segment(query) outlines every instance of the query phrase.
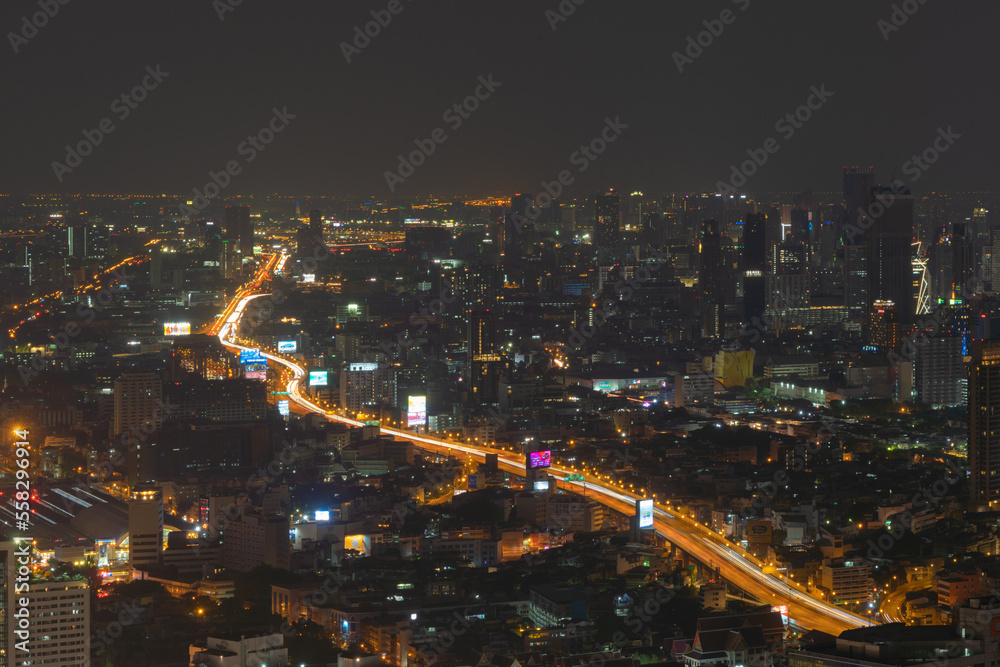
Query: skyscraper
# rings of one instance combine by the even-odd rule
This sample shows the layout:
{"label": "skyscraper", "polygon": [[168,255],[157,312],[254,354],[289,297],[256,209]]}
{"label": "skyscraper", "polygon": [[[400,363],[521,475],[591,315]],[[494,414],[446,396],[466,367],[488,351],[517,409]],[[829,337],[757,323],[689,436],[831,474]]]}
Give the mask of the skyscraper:
{"label": "skyscraper", "polygon": [[877,212],[876,204],[880,205],[882,212],[877,219],[868,222],[869,227],[866,232],[868,260],[868,300],[872,304],[877,301],[892,301],[895,305],[901,329],[906,334],[914,320],[915,304],[912,286],[912,247],[914,198],[907,189],[902,187],[894,189],[879,186],[872,190],[872,208]]}
{"label": "skyscraper", "polygon": [[621,216],[621,196],[613,192],[596,196],[595,204],[595,232],[594,240],[597,246],[604,248],[613,248],[620,242]]}
{"label": "skyscraper", "polygon": [[843,170],[843,188],[845,208],[842,233],[849,225],[857,226],[860,215],[867,215],[872,189],[874,182],[873,167],[845,166]]}
{"label": "skyscraper", "polygon": [[762,214],[747,214],[743,227],[741,262],[741,269],[743,280],[744,319],[747,326],[763,315],[766,306],[765,279],[767,260],[766,249],[766,217]]}
{"label": "skyscraper", "polygon": [[722,337],[725,331],[725,305],[726,283],[728,279],[722,245],[722,235],[719,230],[719,222],[713,219],[703,222],[700,246],[700,264],[698,278],[699,290],[702,301],[703,335],[707,337]]}
{"label": "skyscraper", "polygon": [[126,461],[129,484],[151,481],[155,470],[155,463],[148,448],[143,451],[141,435],[153,432],[166,417],[166,407],[162,400],[162,380],[156,372],[127,372],[115,381],[113,419],[111,434],[116,457]]}
{"label": "skyscraper", "polygon": [[130,565],[134,568],[158,567],[162,562],[163,542],[163,498],[161,489],[151,486],[138,486],[133,488],[128,505],[129,543],[129,555]]}
{"label": "skyscraper", "polygon": [[494,405],[498,403],[499,384],[501,377],[501,357],[497,349],[495,318],[492,311],[485,309],[474,309],[468,313],[468,325],[467,346],[469,369],[470,402],[477,405]]}
{"label": "skyscraper", "polygon": [[238,240],[240,252],[245,257],[253,257],[254,231],[250,215],[250,207],[242,205],[230,205],[225,208],[224,227],[228,238]]}
{"label": "skyscraper", "polygon": [[867,345],[870,351],[888,353],[896,351],[900,343],[900,326],[898,316],[898,310],[895,304],[890,301],[875,301],[872,306],[869,318],[867,341]]}
{"label": "skyscraper", "polygon": [[968,373],[968,400],[969,412],[968,457],[970,472],[970,488],[972,505],[977,508],[995,510],[1000,504],[1000,340],[974,340],[971,347],[971,360]]}

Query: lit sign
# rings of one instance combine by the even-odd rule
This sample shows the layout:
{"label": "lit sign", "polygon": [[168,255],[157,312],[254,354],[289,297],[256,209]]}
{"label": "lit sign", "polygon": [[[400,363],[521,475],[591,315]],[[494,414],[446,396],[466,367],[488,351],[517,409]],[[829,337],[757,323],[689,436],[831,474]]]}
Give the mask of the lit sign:
{"label": "lit sign", "polygon": [[551,466],[551,450],[544,450],[546,451],[532,452],[529,455],[529,468],[534,469],[549,467]]}
{"label": "lit sign", "polygon": [[539,481],[534,482],[533,490],[536,492],[541,492],[548,491],[550,487],[550,483],[549,480],[543,480]]}
{"label": "lit sign", "polygon": [[191,335],[191,327],[190,323],[184,322],[177,323],[164,323],[164,336],[172,336]]}
{"label": "lit sign", "polygon": [[421,426],[426,425],[427,419],[426,396],[409,396],[408,399],[407,427]]}
{"label": "lit sign", "polygon": [[315,274],[303,274],[302,277],[302,282],[305,283],[315,283]]}
{"label": "lit sign", "polygon": [[295,353],[297,350],[297,345],[296,341],[278,341],[277,345],[277,349],[279,353],[285,352],[286,353]]}
{"label": "lit sign", "polygon": [[636,502],[638,522],[638,527],[641,529],[653,527],[653,500],[649,499],[643,499]]}
{"label": "lit sign", "polygon": [[259,380],[266,380],[268,379],[266,370],[255,370],[251,371],[244,371],[244,379]]}
{"label": "lit sign", "polygon": [[324,370],[320,371],[309,371],[309,386],[328,386],[328,371]]}
{"label": "lit sign", "polygon": [[373,371],[378,370],[378,363],[372,362],[366,362],[364,363],[353,363],[348,365],[348,370],[352,372]]}
{"label": "lit sign", "polygon": [[288,416],[290,413],[289,400],[279,400],[277,404],[279,412],[282,416]]}
{"label": "lit sign", "polygon": [[330,510],[316,510],[314,516],[316,522],[323,521],[330,521]]}
{"label": "lit sign", "polygon": [[260,350],[256,349],[251,350],[240,350],[240,362],[245,365],[252,364],[267,364],[267,359],[263,355]]}

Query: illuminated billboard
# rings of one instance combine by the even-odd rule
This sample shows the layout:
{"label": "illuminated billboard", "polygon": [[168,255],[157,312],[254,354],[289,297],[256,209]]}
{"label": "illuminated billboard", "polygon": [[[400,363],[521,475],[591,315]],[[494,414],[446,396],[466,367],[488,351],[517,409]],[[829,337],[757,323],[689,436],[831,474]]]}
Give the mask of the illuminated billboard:
{"label": "illuminated billboard", "polygon": [[319,522],[322,521],[326,522],[330,520],[330,510],[318,510],[314,512],[315,521]]}
{"label": "illuminated billboard", "polygon": [[315,283],[315,274],[303,274],[302,277],[302,282],[305,283]]}
{"label": "illuminated billboard", "polygon": [[534,482],[533,487],[534,492],[544,492],[549,491],[550,487],[550,480],[539,480]]}
{"label": "illuminated billboard", "polygon": [[278,341],[277,345],[277,349],[279,353],[295,353],[297,350],[297,345],[296,341]]}
{"label": "illuminated billboard", "polygon": [[636,514],[638,521],[638,528],[644,529],[653,527],[653,499],[641,499],[636,501]]}
{"label": "illuminated billboard", "polygon": [[371,551],[371,538],[367,535],[346,535],[344,538],[344,547],[345,551],[354,551],[358,552],[367,557]]}
{"label": "illuminated billboard", "polygon": [[531,469],[545,468],[551,466],[551,450],[544,450],[546,451],[533,452],[529,453],[528,460],[528,467]]}
{"label": "illuminated billboard", "polygon": [[240,363],[245,364],[262,364],[266,365],[267,361],[266,357],[264,357],[259,349],[254,349],[250,350],[240,350]]}
{"label": "illuminated billboard", "polygon": [[379,366],[378,363],[372,362],[361,362],[357,363],[352,363],[348,365],[348,370],[351,372],[365,372],[378,370]]}
{"label": "illuminated billboard", "polygon": [[279,400],[277,404],[279,412],[282,416],[288,416],[290,413],[290,409],[289,400]]}
{"label": "illuminated billboard", "polygon": [[328,386],[328,371],[324,370],[320,371],[309,371],[309,386],[314,387],[324,387]]}
{"label": "illuminated billboard", "polygon": [[164,336],[172,336],[191,335],[191,325],[187,322],[177,322],[173,323],[164,323]]}
{"label": "illuminated billboard", "polygon": [[409,396],[408,399],[407,427],[422,426],[427,425],[427,419],[426,396]]}
{"label": "illuminated billboard", "polygon": [[244,372],[244,379],[259,380],[266,380],[268,379],[266,370],[249,370]]}

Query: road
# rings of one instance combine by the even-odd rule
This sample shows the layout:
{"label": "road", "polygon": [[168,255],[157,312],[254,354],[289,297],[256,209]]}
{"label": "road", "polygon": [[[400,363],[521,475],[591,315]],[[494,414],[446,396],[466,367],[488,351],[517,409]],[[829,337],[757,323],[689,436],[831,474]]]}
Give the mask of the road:
{"label": "road", "polygon": [[901,585],[892,593],[885,597],[879,608],[879,615],[886,623],[899,622],[905,623],[906,621],[902,612],[901,608],[906,598],[906,594],[912,592],[933,587],[933,579],[928,578]]}
{"label": "road", "polygon": [[[696,559],[719,569],[724,578],[753,596],[774,605],[789,604],[789,616],[797,625],[837,635],[847,629],[875,625],[870,620],[815,598],[796,582],[789,582],[782,574],[764,574],[761,561],[703,525],[675,513],[664,502],[654,505],[654,527],[661,536]],[[586,488],[587,496],[626,515],[633,515],[635,502],[642,494],[619,488],[606,478],[571,467],[553,466],[547,470],[561,488],[578,492]],[[382,433],[412,442],[420,448],[448,455],[462,455],[483,462],[487,453],[497,453],[501,469],[522,477],[525,473],[523,457],[482,446],[478,446],[432,437],[402,429],[382,427]],[[302,383],[307,371],[297,363],[284,357],[261,351],[265,357],[289,370],[292,374],[287,386],[289,400],[305,410],[324,415],[330,420],[361,427],[364,422],[327,411],[302,394]],[[242,350],[252,349],[236,342],[230,335],[236,328],[244,310],[252,300],[266,296],[262,294],[245,294],[235,303],[218,332],[221,340],[227,347]],[[584,480],[566,480],[567,475],[582,475]]]}

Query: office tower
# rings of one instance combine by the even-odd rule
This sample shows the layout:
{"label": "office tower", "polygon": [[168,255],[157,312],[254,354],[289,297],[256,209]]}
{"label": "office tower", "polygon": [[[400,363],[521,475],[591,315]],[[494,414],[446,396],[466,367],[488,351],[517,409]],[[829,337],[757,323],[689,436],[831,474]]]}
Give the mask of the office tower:
{"label": "office tower", "polygon": [[171,355],[170,380],[188,379],[192,374],[202,379],[217,380],[239,377],[243,373],[238,354],[229,351],[221,342],[218,337],[205,334],[195,334],[175,338]]}
{"label": "office tower", "polygon": [[180,381],[166,384],[164,392],[171,407],[169,415],[171,419],[194,419],[223,423],[260,421],[266,419],[267,407],[267,384],[258,380],[234,378],[235,379],[213,380],[196,379]]}
{"label": "office tower", "polygon": [[724,337],[725,327],[725,306],[726,282],[729,278],[722,249],[722,235],[719,230],[719,222],[713,219],[703,222],[700,246],[700,265],[698,277],[699,291],[702,302],[702,311],[703,317],[702,330],[705,337]]}
{"label": "office tower", "polygon": [[534,201],[531,194],[515,194],[509,201],[509,210],[505,218],[502,248],[504,259],[504,266],[511,268],[518,267],[523,262],[525,249],[525,233],[533,231],[534,227],[534,221],[538,216],[531,217],[530,213],[534,213]]}
{"label": "office tower", "polygon": [[951,238],[953,292],[957,295],[962,295],[966,298],[977,291],[976,241],[972,223],[954,223]]}
{"label": "office tower", "polygon": [[473,309],[468,314],[467,352],[469,363],[469,401],[474,405],[496,405],[499,399],[498,394],[502,371],[502,358],[497,349],[497,336],[494,312],[487,309]]}
{"label": "office tower", "polygon": [[242,508],[238,516],[224,525],[222,532],[222,559],[224,567],[246,572],[260,565],[268,565],[275,568],[288,569],[290,565],[289,519],[287,515],[268,515],[259,507]]}
{"label": "office tower", "polygon": [[142,449],[143,436],[154,432],[166,417],[166,407],[162,399],[162,380],[156,372],[126,372],[115,381],[114,390],[113,418],[111,431],[113,455],[126,461],[129,484],[152,480],[153,462]]}
{"label": "office tower", "polygon": [[969,430],[968,437],[968,458],[971,475],[970,480],[971,501],[975,508],[995,510],[1000,506],[1000,339],[976,340],[972,342],[968,379]]}
{"label": "office tower", "polygon": [[826,220],[818,224],[818,230],[816,234],[817,240],[816,245],[818,250],[814,255],[814,264],[822,269],[830,269],[834,268],[837,258],[838,231],[838,226],[830,220]]}
{"label": "office tower", "polygon": [[91,628],[90,587],[88,582],[82,575],[71,579],[30,579],[26,593],[8,596],[10,607],[15,607],[13,599],[26,598],[29,617],[27,652],[23,652],[11,645],[8,649],[7,655],[10,665],[40,665],[56,667],[83,667],[91,664]]}
{"label": "office tower", "polygon": [[845,166],[843,170],[843,187],[845,211],[841,233],[845,240],[845,244],[854,242],[848,239],[846,231],[849,226],[857,227],[861,217],[868,215],[868,210],[871,197],[871,193],[874,183],[873,167]]}
{"label": "office tower", "polygon": [[874,352],[889,353],[898,350],[900,341],[900,327],[898,309],[892,301],[874,301],[868,321],[867,350]]}
{"label": "office tower", "polygon": [[913,196],[904,188],[894,190],[880,186],[872,189],[872,208],[881,203],[882,214],[876,220],[872,220],[870,228],[865,232],[868,256],[868,297],[870,304],[879,301],[892,301],[895,305],[901,331],[908,332],[914,320],[915,306],[912,285],[912,274]]}
{"label": "office tower", "polygon": [[741,269],[743,280],[744,324],[749,327],[763,316],[766,305],[766,283],[765,278],[767,262],[767,255],[765,250],[766,234],[766,217],[762,214],[748,214],[745,218],[743,228],[741,263]]}
{"label": "office tower", "polygon": [[621,204],[620,195],[613,193],[604,194],[597,195],[595,202],[595,222],[593,242],[601,248],[613,248],[621,242]]}
{"label": "office tower", "polygon": [[394,375],[389,368],[381,368],[377,362],[354,362],[345,364],[340,374],[340,406],[353,413],[361,412],[380,404],[388,404],[395,395],[394,380]]}
{"label": "office tower", "polygon": [[237,240],[241,254],[245,257],[253,257],[254,231],[250,215],[250,207],[242,205],[230,205],[225,208],[224,223],[226,237]]}
{"label": "office tower", "polygon": [[918,402],[935,409],[967,405],[967,388],[968,378],[963,360],[962,339],[955,336],[935,336],[921,339],[915,346],[914,365],[915,388]]}
{"label": "office tower", "polygon": [[989,282],[988,288],[995,293],[1000,292],[1000,228],[991,230],[990,239],[990,244],[987,248],[988,254],[988,261],[984,261],[986,274],[984,279]]}
{"label": "office tower", "polygon": [[298,260],[319,258],[325,256],[327,250],[324,240],[323,217],[321,210],[312,210],[309,214],[309,222],[296,231],[296,256]]}
{"label": "office tower", "polygon": [[140,485],[133,487],[128,506],[129,546],[129,562],[131,567],[143,569],[157,567],[162,563],[163,541],[163,501],[162,492],[158,487]]}
{"label": "office tower", "polygon": [[802,244],[788,240],[774,247],[771,265],[771,271],[766,278],[766,304],[768,308],[777,312],[790,308],[808,307],[811,288],[806,249]]}

